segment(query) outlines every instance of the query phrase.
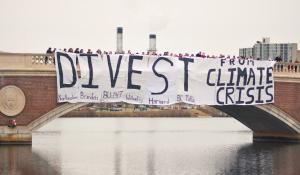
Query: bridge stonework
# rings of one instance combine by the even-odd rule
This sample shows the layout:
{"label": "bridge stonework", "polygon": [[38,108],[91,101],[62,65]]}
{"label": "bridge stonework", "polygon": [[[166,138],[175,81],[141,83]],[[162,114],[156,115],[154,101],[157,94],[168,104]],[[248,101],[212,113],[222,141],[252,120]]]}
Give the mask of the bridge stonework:
{"label": "bridge stonework", "polygon": [[[57,98],[56,75],[53,63],[49,58],[50,63],[44,64],[45,55],[21,54],[0,54],[0,86],[0,90],[4,87],[11,85],[17,86],[24,92],[26,100],[25,106],[21,113],[12,117],[7,116],[0,112],[0,143],[31,143],[32,139],[32,132],[52,120],[86,104],[82,103],[74,104],[65,103],[61,104],[57,104]],[[275,103],[270,105],[244,106],[214,106],[215,108],[224,112],[232,116],[251,129],[253,133],[254,140],[262,140],[291,141],[300,141],[300,73],[290,72],[284,72],[284,66],[281,73],[275,72]],[[11,118],[17,120],[17,127],[13,128],[8,127],[8,123]]]}
{"label": "bridge stonework", "polygon": [[275,106],[276,106],[284,111],[290,115],[294,117],[293,118],[299,122],[300,122],[300,82],[296,83],[297,82],[275,82]]}
{"label": "bridge stonework", "polygon": [[21,113],[14,117],[8,117],[1,113],[0,114],[0,125],[7,125],[9,119],[16,118],[17,124],[21,126],[25,126],[29,124],[36,119],[53,109],[57,107],[57,98],[56,77],[43,77],[39,76],[37,77],[31,76],[25,77],[16,76],[14,77],[2,77],[0,80],[0,89],[5,86],[9,85],[13,85],[19,87],[23,91],[25,95],[26,101],[25,107]]}

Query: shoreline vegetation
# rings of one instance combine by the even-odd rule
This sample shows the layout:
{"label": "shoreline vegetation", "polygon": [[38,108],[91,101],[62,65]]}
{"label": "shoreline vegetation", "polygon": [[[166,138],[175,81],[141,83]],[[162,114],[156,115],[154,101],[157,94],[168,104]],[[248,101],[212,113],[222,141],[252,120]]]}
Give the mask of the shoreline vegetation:
{"label": "shoreline vegetation", "polygon": [[127,108],[105,108],[105,109],[97,107],[91,106],[86,106],[70,112],[61,117],[66,118],[81,118],[108,117],[151,117],[155,118],[162,117],[193,117],[198,118],[221,117],[228,117],[227,115],[211,107],[199,107],[187,109],[188,108],[178,108],[174,109],[170,108],[131,108],[133,107]]}

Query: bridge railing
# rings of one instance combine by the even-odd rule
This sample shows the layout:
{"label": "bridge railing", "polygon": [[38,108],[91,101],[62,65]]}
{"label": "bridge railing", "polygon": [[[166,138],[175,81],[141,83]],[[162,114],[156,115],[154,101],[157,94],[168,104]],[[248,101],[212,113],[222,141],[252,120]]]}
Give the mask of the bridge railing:
{"label": "bridge railing", "polygon": [[32,60],[32,64],[39,65],[54,65],[54,63],[55,59],[53,54],[35,54],[37,55],[32,55],[31,60]]}
{"label": "bridge railing", "polygon": [[275,64],[274,68],[274,72],[276,72],[281,73],[279,72],[286,73],[300,73],[300,63],[284,63],[279,62]]}
{"label": "bridge railing", "polygon": [[[55,67],[54,64],[55,60],[53,54],[49,54],[23,53],[0,53],[0,70],[32,70],[51,71],[55,71]],[[283,73],[284,74],[289,73],[296,74],[294,73],[299,73],[300,75],[300,63],[289,63],[279,62],[275,64],[274,68],[274,72],[277,74]]]}
{"label": "bridge railing", "polygon": [[33,70],[40,71],[55,71],[54,60],[54,55],[52,54],[45,54],[25,53],[0,53],[0,71],[12,71],[14,70],[19,71],[23,70],[25,71],[30,70],[35,71]]}

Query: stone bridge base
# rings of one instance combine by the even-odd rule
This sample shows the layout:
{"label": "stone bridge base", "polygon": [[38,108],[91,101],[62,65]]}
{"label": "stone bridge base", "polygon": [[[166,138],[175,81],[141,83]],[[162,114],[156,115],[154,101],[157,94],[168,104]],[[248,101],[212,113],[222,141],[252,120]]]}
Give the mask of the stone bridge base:
{"label": "stone bridge base", "polygon": [[0,144],[32,144],[32,133],[25,128],[27,127],[22,127],[22,126],[14,128],[10,128],[6,126],[0,126]]}
{"label": "stone bridge base", "polygon": [[[31,145],[32,143],[32,133],[25,129],[19,128],[11,129],[6,126],[0,126],[1,130],[5,129],[6,133],[1,133],[0,136],[0,145],[3,144],[19,144],[21,145],[26,144]],[[287,142],[300,143],[300,134],[290,135],[292,134],[272,133],[263,133],[253,132],[253,142]]]}
{"label": "stone bridge base", "polygon": [[0,144],[27,144],[31,145],[32,143],[32,134],[0,134]]}
{"label": "stone bridge base", "polygon": [[273,133],[262,133],[254,132],[253,135],[253,142],[293,142],[300,143],[300,134],[296,134],[292,135],[291,134]]}

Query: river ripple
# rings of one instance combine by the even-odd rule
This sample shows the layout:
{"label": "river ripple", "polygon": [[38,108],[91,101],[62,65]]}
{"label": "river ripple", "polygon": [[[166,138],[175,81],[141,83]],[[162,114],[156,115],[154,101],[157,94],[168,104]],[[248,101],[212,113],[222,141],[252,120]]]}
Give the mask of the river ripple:
{"label": "river ripple", "polygon": [[34,133],[32,146],[0,146],[0,174],[17,175],[22,174],[27,175],[42,175],[46,174],[53,175],[59,174],[72,175],[94,175],[98,174],[109,175],[174,175],[231,174],[235,175],[242,174],[269,174],[300,175],[300,144],[252,143],[252,132],[232,118],[59,118]]}

